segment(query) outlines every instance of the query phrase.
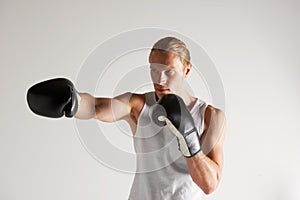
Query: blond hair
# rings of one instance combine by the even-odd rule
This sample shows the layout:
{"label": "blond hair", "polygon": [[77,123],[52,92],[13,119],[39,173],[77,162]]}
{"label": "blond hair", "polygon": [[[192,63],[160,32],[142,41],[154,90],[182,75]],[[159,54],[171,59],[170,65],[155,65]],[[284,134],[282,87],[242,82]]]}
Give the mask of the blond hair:
{"label": "blond hair", "polygon": [[150,53],[149,58],[150,59],[152,52],[155,51],[168,52],[176,54],[180,59],[183,64],[186,65],[190,64],[191,58],[189,50],[187,48],[186,44],[180,40],[174,37],[166,37],[157,41],[153,46]]}

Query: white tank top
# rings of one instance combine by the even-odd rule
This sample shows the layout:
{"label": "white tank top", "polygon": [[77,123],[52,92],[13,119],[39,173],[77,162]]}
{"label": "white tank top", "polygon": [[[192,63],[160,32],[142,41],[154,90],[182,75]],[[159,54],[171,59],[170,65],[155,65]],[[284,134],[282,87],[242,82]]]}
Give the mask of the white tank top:
{"label": "white tank top", "polygon": [[[202,199],[203,193],[201,189],[194,183],[189,173],[185,158],[178,149],[177,138],[172,134],[167,126],[159,127],[153,122],[149,116],[152,105],[156,103],[155,92],[146,93],[146,100],[141,112],[138,120],[136,133],[134,137],[134,146],[137,157],[137,161],[136,172],[128,200],[164,200],[168,199],[177,200],[198,200]],[[207,105],[204,101],[198,99],[190,111],[198,130],[199,136],[202,134],[204,122],[204,113]]]}

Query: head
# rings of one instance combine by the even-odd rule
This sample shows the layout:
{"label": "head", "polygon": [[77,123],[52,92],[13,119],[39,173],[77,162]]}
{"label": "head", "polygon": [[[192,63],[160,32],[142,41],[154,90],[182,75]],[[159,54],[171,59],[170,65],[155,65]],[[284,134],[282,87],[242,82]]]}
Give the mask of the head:
{"label": "head", "polygon": [[149,57],[150,68],[152,81],[153,82],[156,95],[160,98],[162,96],[169,93],[173,93],[178,94],[181,89],[183,88],[184,80],[190,72],[192,65],[190,61],[190,55],[189,51],[184,43],[180,40],[176,38],[172,37],[165,37],[156,42],[152,48]]}

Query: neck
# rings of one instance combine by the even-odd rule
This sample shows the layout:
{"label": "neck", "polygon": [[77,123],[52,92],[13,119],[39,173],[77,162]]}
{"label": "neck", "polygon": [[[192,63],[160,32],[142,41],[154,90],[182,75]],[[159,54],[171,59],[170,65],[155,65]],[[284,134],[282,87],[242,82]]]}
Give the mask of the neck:
{"label": "neck", "polygon": [[178,95],[182,98],[185,104],[189,110],[191,110],[196,101],[196,98],[192,96],[185,90],[182,91],[176,94]]}
{"label": "neck", "polygon": [[[172,92],[175,94],[181,97],[183,100],[188,109],[191,110],[193,107],[196,101],[196,97],[191,96],[187,91],[183,89],[184,90],[179,90],[175,92]],[[159,98],[156,94],[155,92],[155,97],[157,102]]]}

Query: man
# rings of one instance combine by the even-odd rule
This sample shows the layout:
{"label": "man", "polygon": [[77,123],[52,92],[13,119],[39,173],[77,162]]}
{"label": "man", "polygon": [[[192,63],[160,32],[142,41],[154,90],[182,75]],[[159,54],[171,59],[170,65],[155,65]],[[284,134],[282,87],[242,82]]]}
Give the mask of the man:
{"label": "man", "polygon": [[[134,146],[137,154],[143,156],[137,156],[137,170],[144,173],[136,173],[132,187],[129,199],[187,199],[192,200],[201,199],[202,191],[206,194],[212,193],[217,187],[221,178],[223,163],[223,146],[225,134],[225,115],[221,110],[210,105],[200,99],[190,95],[184,87],[184,82],[192,68],[190,54],[185,44],[177,38],[167,37],[161,39],[155,43],[149,56],[150,70],[154,91],[142,94],[127,93],[111,98],[96,98],[87,93],[78,93],[71,82],[65,79],[53,79],[38,84],[29,89],[27,97],[28,103],[33,112],[48,117],[60,117],[64,115],[68,117],[74,117],[80,119],[90,119],[94,118],[106,122],[115,122],[119,120],[126,120],[131,128],[134,140]],[[177,141],[179,146],[175,147],[170,141]]]}

